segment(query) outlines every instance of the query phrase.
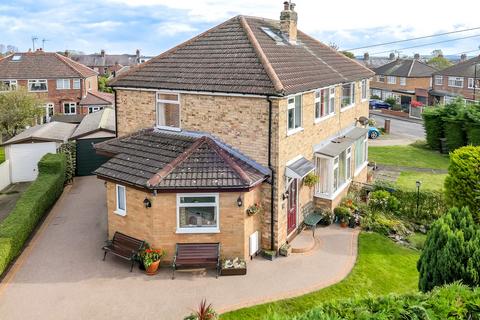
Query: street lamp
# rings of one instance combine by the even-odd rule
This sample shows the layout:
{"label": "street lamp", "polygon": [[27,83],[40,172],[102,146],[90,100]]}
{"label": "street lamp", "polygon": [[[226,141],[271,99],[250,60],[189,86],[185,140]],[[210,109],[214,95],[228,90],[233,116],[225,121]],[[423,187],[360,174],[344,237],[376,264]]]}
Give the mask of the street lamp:
{"label": "street lamp", "polygon": [[421,183],[421,181],[416,181],[417,193],[417,205],[416,210],[417,216],[418,218],[419,210],[419,198]]}

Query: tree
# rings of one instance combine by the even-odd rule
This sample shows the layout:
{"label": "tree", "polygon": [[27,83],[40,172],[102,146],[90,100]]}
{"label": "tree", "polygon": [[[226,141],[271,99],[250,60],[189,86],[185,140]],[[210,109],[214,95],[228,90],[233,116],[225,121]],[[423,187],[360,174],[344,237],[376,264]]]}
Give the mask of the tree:
{"label": "tree", "polygon": [[24,88],[21,87],[16,90],[10,91],[0,94],[0,131],[3,131],[7,136],[9,138],[14,136],[24,129],[27,125],[32,125],[37,118],[43,116],[45,111],[42,107],[42,103],[35,94],[30,93]]}
{"label": "tree", "polygon": [[475,218],[480,224],[480,146],[467,146],[455,150],[450,155],[450,164],[448,170],[448,175],[445,180],[445,192],[447,201],[450,205],[459,207],[468,206]]}
{"label": "tree", "polygon": [[432,52],[433,57],[432,58],[428,60],[427,64],[439,70],[442,70],[447,68],[453,65],[453,63],[451,62],[443,56],[443,54],[442,50],[438,49],[433,51]]}
{"label": "tree", "polygon": [[111,87],[108,87],[108,78],[104,76],[99,76],[98,79],[98,87],[99,91],[109,93],[113,93],[113,91]]}
{"label": "tree", "polygon": [[351,59],[355,59],[355,55],[351,52],[347,51],[339,51],[346,56]]}
{"label": "tree", "polygon": [[480,229],[479,225],[474,223],[473,218],[467,207],[460,210],[456,208],[451,208],[447,214],[435,222],[428,234],[423,251],[417,264],[417,268],[419,272],[419,289],[424,292],[431,291],[434,287],[459,281],[468,286],[476,286],[480,285]]}

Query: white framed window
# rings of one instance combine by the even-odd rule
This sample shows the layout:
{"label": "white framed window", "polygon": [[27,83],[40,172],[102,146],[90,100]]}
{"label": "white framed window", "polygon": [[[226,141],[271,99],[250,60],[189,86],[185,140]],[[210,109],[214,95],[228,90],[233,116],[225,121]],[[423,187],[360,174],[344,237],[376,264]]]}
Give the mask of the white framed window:
{"label": "white framed window", "polygon": [[474,89],[475,87],[475,83],[474,78],[468,78],[468,89]]}
{"label": "white framed window", "polygon": [[73,79],[73,89],[80,89],[81,85],[80,83],[80,79]]}
{"label": "white framed window", "polygon": [[328,157],[321,155],[316,155],[315,163],[316,167],[316,173],[319,179],[319,180],[315,187],[315,196],[325,198],[332,199],[348,185],[352,177],[352,150],[350,146],[336,157]]}
{"label": "white framed window", "polygon": [[57,79],[56,82],[56,86],[57,90],[63,90],[70,89],[70,79]]}
{"label": "white framed window", "polygon": [[341,109],[351,106],[355,104],[355,83],[353,82],[342,85],[342,94]]}
{"label": "white framed window", "polygon": [[380,82],[385,82],[385,76],[383,75],[377,75],[377,81]]}
{"label": "white framed window", "polygon": [[328,87],[330,88],[325,88],[315,91],[315,120],[319,120],[335,113],[335,87]]}
{"label": "white framed window", "polygon": [[48,87],[47,80],[28,80],[28,91],[37,92],[44,92],[48,91]]}
{"label": "white framed window", "polygon": [[448,86],[453,87],[463,88],[464,86],[464,78],[462,77],[448,77]]}
{"label": "white framed window", "polygon": [[64,102],[63,104],[63,108],[64,114],[76,114],[76,103],[74,102]]}
{"label": "white framed window", "polygon": [[351,179],[352,175],[351,166],[351,149],[352,149],[351,147],[346,150],[346,158],[345,162],[346,172],[346,178],[347,180]]}
{"label": "white framed window", "polygon": [[190,194],[177,194],[177,233],[216,233],[220,232],[219,225],[219,193],[207,193],[203,194],[195,193]]}
{"label": "white framed window", "polygon": [[363,79],[361,82],[361,97],[362,101],[367,100],[368,98],[368,81],[367,79]]}
{"label": "white framed window", "polygon": [[91,113],[99,111],[104,109],[104,107],[102,106],[89,106],[88,109],[88,113]]}
{"label": "white framed window", "polygon": [[287,134],[291,134],[300,131],[302,128],[302,95],[296,95],[296,96],[288,98],[287,119]]}
{"label": "white framed window", "polygon": [[13,91],[17,89],[17,80],[0,80],[0,91]]}
{"label": "white framed window", "polygon": [[439,75],[436,75],[435,78],[435,85],[443,85],[443,76]]}
{"label": "white framed window", "polygon": [[394,76],[388,76],[387,79],[387,83],[390,84],[396,84],[396,77]]}
{"label": "white framed window", "polygon": [[127,211],[126,204],[126,190],[125,186],[119,185],[117,183],[116,188],[116,206],[115,213],[122,216],[125,216]]}
{"label": "white framed window", "polygon": [[368,140],[367,136],[363,137],[362,137],[355,142],[355,171],[355,175],[358,174],[359,169],[360,170],[366,165],[368,157]]}
{"label": "white framed window", "polygon": [[399,84],[402,86],[406,86],[406,77],[400,77],[399,80]]}
{"label": "white framed window", "polygon": [[157,92],[156,97],[156,126],[168,129],[180,130],[180,95],[176,93]]}

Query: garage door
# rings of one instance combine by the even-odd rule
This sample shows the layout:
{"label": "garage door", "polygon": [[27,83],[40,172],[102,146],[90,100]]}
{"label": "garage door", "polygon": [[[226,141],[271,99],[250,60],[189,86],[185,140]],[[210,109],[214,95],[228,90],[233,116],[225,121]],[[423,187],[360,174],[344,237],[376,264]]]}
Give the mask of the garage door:
{"label": "garage door", "polygon": [[97,168],[110,159],[110,158],[99,155],[97,155],[92,145],[110,139],[109,138],[100,138],[96,139],[80,139],[76,141],[76,168],[77,166],[76,175],[79,176],[84,176],[91,175]]}
{"label": "garage door", "polygon": [[11,168],[12,183],[30,181],[34,181],[38,175],[38,169],[37,165],[40,159],[47,153],[56,153],[56,142],[46,142],[44,143],[13,144],[9,146],[9,156]]}

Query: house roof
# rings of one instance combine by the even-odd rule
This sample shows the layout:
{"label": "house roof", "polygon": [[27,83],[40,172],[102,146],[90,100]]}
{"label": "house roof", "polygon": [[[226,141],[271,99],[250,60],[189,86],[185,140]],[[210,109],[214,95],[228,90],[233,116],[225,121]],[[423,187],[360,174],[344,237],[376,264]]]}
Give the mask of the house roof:
{"label": "house roof", "polygon": [[[124,87],[217,92],[263,95],[286,95],[335,84],[357,80],[373,76],[373,72],[353,60],[298,30],[297,45],[291,45],[280,31],[279,21],[245,16],[237,16],[175,47],[156,57],[121,74],[109,84],[114,87]],[[282,41],[277,41],[268,35],[262,28],[269,28]]]}
{"label": "house roof", "polygon": [[193,190],[242,189],[249,188],[265,180],[268,176],[265,171],[258,168],[259,164],[252,164],[252,160],[243,155],[233,151],[220,142],[208,135],[192,134],[155,129],[147,129],[128,136],[107,141],[95,145],[97,152],[114,156],[95,171],[99,178],[109,179],[138,187],[156,190],[169,190],[176,189]]}
{"label": "house roof", "polygon": [[89,67],[107,67],[117,65],[124,66],[128,66],[137,65],[139,57],[133,54],[104,54],[102,57],[102,54],[85,54],[83,55],[72,55],[71,59]]}
{"label": "house roof", "polygon": [[[436,75],[456,76],[463,77],[469,77],[473,78],[475,75],[475,65],[480,63],[480,55],[465,61],[460,62],[452,66],[440,71],[433,73]],[[480,77],[480,64],[477,67],[477,78]]]}
{"label": "house roof", "polygon": [[79,103],[81,105],[113,105],[114,103],[114,95],[109,93],[99,92],[88,92],[86,97],[82,99]]}
{"label": "house roof", "polygon": [[45,79],[68,78],[84,78],[97,75],[97,73],[89,68],[74,61],[66,57],[54,52],[34,51],[36,52],[15,53],[7,56],[0,60],[0,79]]}
{"label": "house roof", "polygon": [[66,142],[72,134],[77,126],[76,124],[67,123],[61,122],[56,122],[55,121],[48,123],[34,126],[27,129],[5,142],[3,145],[8,145],[18,143],[23,143],[31,141],[43,141],[62,142]]}
{"label": "house roof", "polygon": [[437,69],[426,64],[416,59],[398,59],[394,61],[387,64],[374,69],[375,73],[379,75],[393,76],[406,77],[431,77],[432,75]]}
{"label": "house roof", "polygon": [[95,132],[102,131],[107,131],[115,133],[115,111],[111,108],[105,108],[105,109],[95,112],[86,115],[73,133],[70,139],[75,139]]}
{"label": "house roof", "polygon": [[391,57],[368,57],[368,59],[362,58],[357,58],[356,61],[357,61],[366,67],[370,69],[374,69],[380,67],[389,63],[393,60],[389,58]]}
{"label": "house roof", "polygon": [[81,123],[81,122],[85,116],[86,115],[78,114],[56,114],[51,117],[51,119],[52,121],[77,124]]}

